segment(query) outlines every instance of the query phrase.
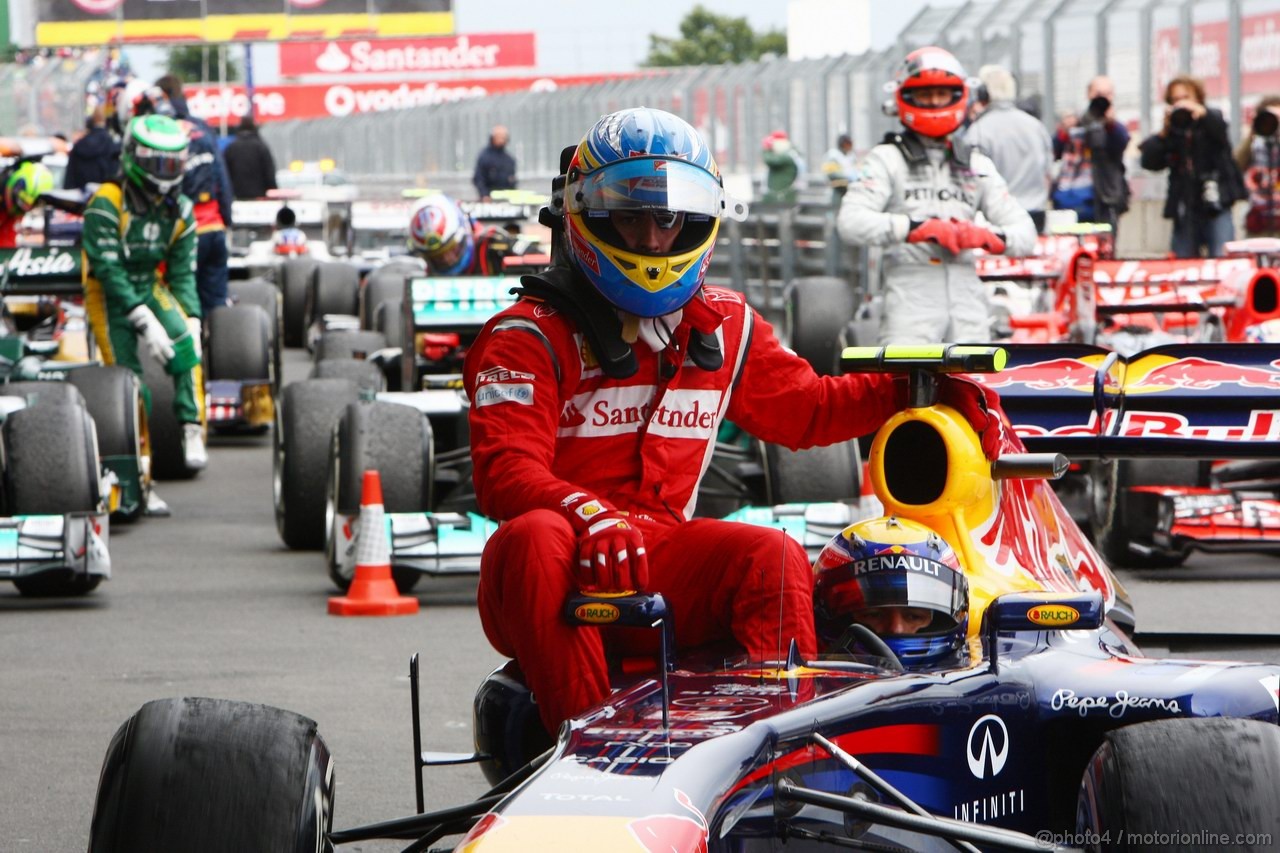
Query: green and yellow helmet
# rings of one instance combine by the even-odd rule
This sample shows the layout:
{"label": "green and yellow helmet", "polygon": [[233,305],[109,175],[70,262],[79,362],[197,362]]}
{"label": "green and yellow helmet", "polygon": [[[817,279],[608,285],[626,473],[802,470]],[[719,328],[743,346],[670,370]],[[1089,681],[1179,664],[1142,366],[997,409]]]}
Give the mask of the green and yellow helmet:
{"label": "green and yellow helmet", "polygon": [[127,126],[121,157],[122,169],[126,180],[151,195],[164,196],[175,190],[181,183],[186,165],[188,138],[184,129],[174,118],[161,115],[146,115],[133,118]]}
{"label": "green and yellow helmet", "polygon": [[54,189],[54,180],[51,172],[43,163],[27,161],[21,164],[11,172],[4,185],[4,201],[7,212],[12,215],[30,211],[38,202],[41,195]]}

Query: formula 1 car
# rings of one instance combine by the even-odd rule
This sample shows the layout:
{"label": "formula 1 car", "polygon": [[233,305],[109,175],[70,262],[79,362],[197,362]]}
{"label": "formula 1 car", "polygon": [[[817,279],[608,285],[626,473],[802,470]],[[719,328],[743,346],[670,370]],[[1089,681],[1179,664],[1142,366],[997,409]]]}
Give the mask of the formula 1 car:
{"label": "formula 1 car", "polygon": [[[1252,427],[1276,418],[1264,394],[1153,396],[1095,371],[1097,394],[1077,391],[1074,376],[1046,375],[1046,386],[1009,386],[1008,412],[1034,453],[1006,434],[999,460],[989,463],[967,421],[935,398],[937,373],[996,371],[1005,356],[996,348],[957,346],[856,351],[854,369],[909,373],[912,405],[887,421],[870,451],[873,488],[889,514],[927,524],[955,546],[970,590],[967,641],[958,660],[928,667],[898,658],[874,633],[850,630],[847,643],[807,661],[782,637],[776,655],[764,660],[673,650],[669,613],[659,594],[569,600],[563,614],[571,623],[656,628],[659,653],[646,670],[634,660],[614,673],[615,690],[605,701],[564,724],[549,748],[530,695],[513,663],[490,675],[475,696],[476,753],[467,757],[421,751],[416,661],[411,666],[418,815],[333,831],[335,765],[315,722],[295,713],[243,702],[195,698],[150,701],[122,725],[106,750],[88,849],[189,849],[214,836],[227,848],[320,849],[377,838],[402,839],[421,852],[447,836],[465,835],[454,849],[463,851],[560,850],[737,851],[855,849],[886,850],[1134,850],[1169,846],[1141,840],[1195,832],[1238,850],[1269,850],[1280,829],[1274,794],[1280,775],[1280,665],[1146,659],[1128,636],[1135,619],[1126,594],[1043,482],[1066,468],[1058,449],[1091,457],[1106,454],[1222,453],[1227,446],[1274,457],[1280,450],[1275,433]],[[494,787],[474,802],[425,812],[421,767],[477,760]],[[1152,419],[1181,420],[1182,428],[1150,432]],[[1280,347],[1257,347],[1257,357],[1280,361]]]}

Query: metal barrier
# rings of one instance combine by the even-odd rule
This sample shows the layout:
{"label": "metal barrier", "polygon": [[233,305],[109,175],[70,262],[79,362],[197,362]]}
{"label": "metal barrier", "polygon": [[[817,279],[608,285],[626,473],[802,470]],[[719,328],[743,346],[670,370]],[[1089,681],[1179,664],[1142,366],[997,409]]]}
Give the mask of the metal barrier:
{"label": "metal barrier", "polygon": [[1097,73],[1110,73],[1116,84],[1116,114],[1142,137],[1162,121],[1161,87],[1174,75],[1186,69],[1207,80],[1210,104],[1221,107],[1238,135],[1246,105],[1273,88],[1280,73],[1280,51],[1273,48],[1280,26],[1279,0],[973,0],[949,6],[927,7],[902,30],[896,43],[882,51],[795,62],[782,60],[655,71],[631,78],[549,92],[523,92],[386,113],[264,125],[262,133],[280,159],[338,156],[350,175],[395,174],[413,184],[443,175],[468,176],[493,124],[504,123],[511,131],[510,149],[522,174],[551,174],[563,146],[575,143],[599,116],[626,106],[647,105],[678,113],[701,131],[708,140],[724,173],[750,176],[763,172],[759,143],[771,130],[785,128],[813,171],[839,132],[851,132],[857,149],[866,150],[897,122],[881,112],[885,88],[907,51],[929,43],[952,49],[971,74],[988,62],[1009,67],[1019,79],[1021,95],[1038,100],[1042,116],[1052,128],[1059,114],[1084,109],[1087,83]]}

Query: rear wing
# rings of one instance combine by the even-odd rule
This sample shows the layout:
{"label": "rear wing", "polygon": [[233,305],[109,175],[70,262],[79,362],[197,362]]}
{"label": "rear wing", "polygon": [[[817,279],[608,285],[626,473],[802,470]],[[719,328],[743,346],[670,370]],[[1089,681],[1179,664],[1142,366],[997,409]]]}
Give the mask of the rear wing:
{"label": "rear wing", "polygon": [[973,380],[996,390],[1010,422],[1029,451],[1063,453],[1075,459],[1119,457],[1280,458],[1280,344],[1177,344],[1154,348],[1128,357],[1082,343],[1054,345],[1007,345],[1008,365],[999,373],[970,375]]}

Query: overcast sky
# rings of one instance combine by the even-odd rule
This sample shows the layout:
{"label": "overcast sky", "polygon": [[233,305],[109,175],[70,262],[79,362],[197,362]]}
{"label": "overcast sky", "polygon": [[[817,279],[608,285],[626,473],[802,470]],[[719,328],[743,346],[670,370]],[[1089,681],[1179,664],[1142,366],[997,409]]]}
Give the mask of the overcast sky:
{"label": "overcast sky", "polygon": [[[605,0],[454,0],[455,30],[458,34],[513,31],[536,33],[540,72],[555,74],[578,74],[632,70],[646,57],[649,47],[649,33],[677,37],[680,22],[699,0],[634,0],[628,3]],[[786,29],[787,0],[701,0],[702,5],[720,14],[747,17],[755,30]],[[874,0],[871,5],[871,47],[879,49],[891,43],[905,24],[926,5],[926,0]],[[163,75],[164,52],[156,48],[132,48],[128,51],[137,73],[145,78]],[[274,47],[263,45],[254,49],[255,83],[274,83],[278,78]],[[231,56],[242,56],[243,47],[231,47]],[[952,0],[935,0],[934,5],[948,5]]]}
{"label": "overcast sky", "polygon": [[[557,73],[583,73],[634,69],[649,53],[649,35],[678,36],[680,22],[698,3],[694,0],[640,0],[636,2],[611,2],[607,0],[555,0],[549,3],[526,0],[454,0],[456,32],[536,31],[541,70]],[[787,0],[757,0],[747,3],[738,0],[701,0],[701,5],[717,13],[747,17],[755,30],[786,29]],[[925,0],[872,0],[872,47],[879,48],[891,43],[904,25],[925,5]]]}

